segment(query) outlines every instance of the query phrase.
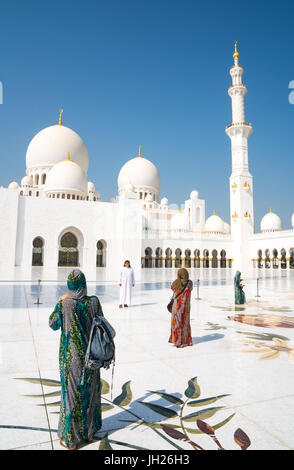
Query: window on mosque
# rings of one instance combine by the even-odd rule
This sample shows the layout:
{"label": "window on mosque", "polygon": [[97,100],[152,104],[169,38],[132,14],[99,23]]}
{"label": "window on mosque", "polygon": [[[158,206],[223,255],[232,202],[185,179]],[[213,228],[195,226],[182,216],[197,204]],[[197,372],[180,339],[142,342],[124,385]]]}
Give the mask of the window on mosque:
{"label": "window on mosque", "polygon": [[61,237],[59,251],[58,266],[79,266],[79,257],[78,242],[77,238],[72,232],[67,232]]}
{"label": "window on mosque", "polygon": [[43,266],[43,250],[44,242],[42,238],[40,237],[36,237],[33,241],[32,261],[32,266]]}
{"label": "window on mosque", "polygon": [[106,250],[107,246],[106,241],[102,240],[99,240],[97,243],[96,248],[97,246],[96,257],[96,267],[106,267]]}

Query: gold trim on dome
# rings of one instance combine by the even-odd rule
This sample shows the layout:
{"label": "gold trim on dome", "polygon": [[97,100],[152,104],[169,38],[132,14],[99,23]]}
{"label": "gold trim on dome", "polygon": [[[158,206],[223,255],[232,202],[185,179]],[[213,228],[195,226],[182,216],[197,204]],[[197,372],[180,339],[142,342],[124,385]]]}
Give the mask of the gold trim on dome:
{"label": "gold trim on dome", "polygon": [[251,218],[250,212],[249,214],[246,210],[246,213],[244,215],[245,218]]}
{"label": "gold trim on dome", "polygon": [[236,212],[235,210],[235,212],[232,216],[232,218],[238,218],[238,214]]}

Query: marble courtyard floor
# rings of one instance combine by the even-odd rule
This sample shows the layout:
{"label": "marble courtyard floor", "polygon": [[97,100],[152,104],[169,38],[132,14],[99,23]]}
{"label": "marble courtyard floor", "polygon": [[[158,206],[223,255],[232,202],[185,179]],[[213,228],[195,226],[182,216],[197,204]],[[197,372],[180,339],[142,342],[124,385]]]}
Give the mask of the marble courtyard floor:
{"label": "marble courtyard floor", "polygon": [[[201,280],[198,300],[196,284],[191,298],[191,320],[193,347],[178,349],[169,344],[170,316],[166,308],[171,295],[169,279],[154,279],[150,273],[134,289],[133,304],[129,309],[118,310],[118,286],[110,283],[88,284],[89,295],[98,294],[104,313],[116,330],[117,359],[114,371],[113,392],[111,397],[112,369],[102,371],[103,385],[102,395],[103,425],[92,444],[81,447],[81,450],[104,449],[146,449],[157,450],[194,449],[196,444],[207,450],[218,448],[218,441],[223,448],[239,450],[251,442],[249,449],[276,450],[294,450],[294,272],[280,272],[260,281],[258,298],[255,279],[245,280],[246,306],[234,307],[232,279]],[[40,305],[36,305],[37,287],[35,283],[10,283],[0,283],[0,449],[61,449],[57,435],[58,415],[60,394],[58,365],[59,333],[48,328],[48,318],[59,296],[65,291],[64,284],[42,283]],[[213,427],[217,439],[202,432],[197,425],[199,419]]]}

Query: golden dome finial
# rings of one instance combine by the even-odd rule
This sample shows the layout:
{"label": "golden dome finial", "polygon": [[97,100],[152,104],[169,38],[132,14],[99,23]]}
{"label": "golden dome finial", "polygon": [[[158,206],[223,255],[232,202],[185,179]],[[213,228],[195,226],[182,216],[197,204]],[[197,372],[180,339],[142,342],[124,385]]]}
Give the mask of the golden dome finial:
{"label": "golden dome finial", "polygon": [[236,40],[235,42],[235,51],[233,55],[234,60],[235,59],[238,59],[239,58],[239,54],[237,48],[237,44],[238,44]]}
{"label": "golden dome finial", "polygon": [[67,155],[67,161],[70,161],[70,153],[68,150]]}
{"label": "golden dome finial", "polygon": [[60,110],[59,119],[59,123],[57,124],[62,125],[62,117],[63,109]]}
{"label": "golden dome finial", "polygon": [[272,213],[272,209],[270,207],[270,213]]}
{"label": "golden dome finial", "polygon": [[215,217],[216,213],[215,215],[215,210],[213,210],[213,214]]}
{"label": "golden dome finial", "polygon": [[139,146],[138,157],[141,157],[141,145]]}

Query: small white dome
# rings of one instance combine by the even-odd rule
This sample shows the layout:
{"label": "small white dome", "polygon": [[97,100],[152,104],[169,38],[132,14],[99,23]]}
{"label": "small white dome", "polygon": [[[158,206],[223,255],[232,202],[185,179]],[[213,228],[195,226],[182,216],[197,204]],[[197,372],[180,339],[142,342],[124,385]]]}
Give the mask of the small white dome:
{"label": "small white dome", "polygon": [[96,191],[96,190],[95,186],[93,182],[89,181],[88,184],[88,193],[95,193]]}
{"label": "small white dome", "polygon": [[17,182],[15,181],[13,181],[9,184],[8,189],[19,189],[19,186]]}
{"label": "small white dome", "polygon": [[180,231],[184,231],[188,230],[188,222],[186,216],[184,212],[180,212],[173,216],[171,223],[171,229],[174,230]]}
{"label": "small white dome", "polygon": [[86,195],[88,187],[87,183],[87,179],[85,174],[81,167],[76,163],[70,160],[65,160],[61,162],[56,164],[48,173],[44,190],[47,193],[56,191],[66,193],[82,195]]}
{"label": "small white dome", "polygon": [[198,199],[199,195],[199,194],[197,190],[193,190],[190,195],[190,199],[193,200],[194,200]]}
{"label": "small white dome", "polygon": [[224,233],[226,234],[230,234],[231,232],[231,228],[229,224],[225,222],[224,223]]}
{"label": "small white dome", "polygon": [[220,233],[224,233],[224,223],[222,219],[214,213],[214,214],[207,219],[205,225],[205,231],[207,232]]}
{"label": "small white dome", "polygon": [[42,167],[52,167],[56,164],[63,161],[68,152],[70,152],[70,157],[72,161],[80,165],[84,172],[87,172],[88,168],[88,154],[86,146],[80,136],[74,130],[62,125],[53,125],[42,130],[34,136],[29,145],[26,154],[26,165],[27,169]]}
{"label": "small white dome", "polygon": [[270,212],[265,215],[262,219],[260,225],[261,232],[281,231],[282,229],[282,225],[280,217],[277,214],[273,213],[270,209]]}
{"label": "small white dome", "polygon": [[168,199],[165,197],[164,196],[161,200],[160,204],[166,206],[168,205]]}
{"label": "small white dome", "polygon": [[115,197],[111,197],[109,200],[109,202],[114,203],[118,202],[117,201]]}
{"label": "small white dome", "polygon": [[153,192],[158,196],[160,191],[160,176],[158,171],[156,167],[152,162],[145,158],[140,156],[140,151],[139,156],[132,159],[125,163],[121,169],[118,176],[118,189],[119,193],[126,190],[126,187],[130,184],[132,184],[134,188],[134,191],[138,191],[142,190]]}
{"label": "small white dome", "polygon": [[33,185],[33,180],[30,176],[26,176],[22,178],[21,182],[21,186],[24,187],[32,187]]}
{"label": "small white dome", "polygon": [[153,198],[151,194],[147,194],[145,198],[145,202],[150,202],[148,203],[153,202]]}

